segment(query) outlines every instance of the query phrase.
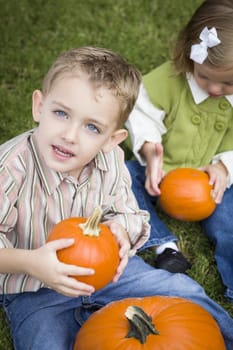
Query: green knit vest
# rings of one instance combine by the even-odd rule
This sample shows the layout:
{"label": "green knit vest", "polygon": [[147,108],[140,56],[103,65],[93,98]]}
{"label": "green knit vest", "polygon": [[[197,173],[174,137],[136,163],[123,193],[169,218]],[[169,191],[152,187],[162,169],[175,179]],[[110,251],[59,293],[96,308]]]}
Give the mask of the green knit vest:
{"label": "green knit vest", "polygon": [[143,77],[143,82],[152,103],[158,108],[164,110],[166,114],[164,123],[167,129],[167,134],[163,135],[162,142],[164,149],[164,169],[167,171],[179,167],[191,167],[195,168],[200,166],[209,164],[213,158],[215,154],[233,149],[233,109],[231,105],[225,97],[215,99],[210,97],[198,105],[194,102],[187,80],[182,76],[176,75],[171,62],[167,62]]}

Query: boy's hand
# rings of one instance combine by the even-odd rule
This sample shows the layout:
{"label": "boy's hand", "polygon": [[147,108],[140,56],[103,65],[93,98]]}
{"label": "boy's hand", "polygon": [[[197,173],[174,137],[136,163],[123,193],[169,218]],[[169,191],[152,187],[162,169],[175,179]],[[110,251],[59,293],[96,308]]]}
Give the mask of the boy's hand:
{"label": "boy's hand", "polygon": [[28,269],[27,273],[33,276],[42,282],[48,287],[53,289],[62,294],[73,297],[84,296],[91,295],[94,291],[94,287],[78,281],[70,276],[77,276],[90,275],[94,273],[94,270],[87,268],[81,267],[74,265],[65,264],[59,261],[57,257],[56,251],[60,249],[68,247],[73,244],[73,239],[60,239],[45,244],[45,245],[37,249],[30,251],[29,259],[28,264]]}
{"label": "boy's hand", "polygon": [[217,204],[221,203],[223,196],[227,186],[227,179],[228,173],[227,169],[224,164],[220,161],[220,162],[201,167],[198,169],[208,173],[210,179],[209,180],[210,185],[214,185],[213,186],[212,196],[215,201]]}
{"label": "boy's hand", "polygon": [[108,226],[113,234],[114,234],[116,238],[120,248],[119,250],[120,262],[115,275],[113,279],[113,282],[115,282],[119,279],[123,272],[128,262],[128,255],[131,247],[128,235],[124,228],[119,224],[115,222],[111,221],[107,221],[103,223]]}
{"label": "boy's hand", "polygon": [[162,168],[163,164],[163,148],[162,144],[159,143],[155,144],[150,142],[146,142],[143,146],[142,150],[141,152],[144,157],[146,160],[147,165],[146,166],[146,178],[145,187],[147,191],[150,195],[158,196],[160,193],[159,184],[164,176],[164,172]]}

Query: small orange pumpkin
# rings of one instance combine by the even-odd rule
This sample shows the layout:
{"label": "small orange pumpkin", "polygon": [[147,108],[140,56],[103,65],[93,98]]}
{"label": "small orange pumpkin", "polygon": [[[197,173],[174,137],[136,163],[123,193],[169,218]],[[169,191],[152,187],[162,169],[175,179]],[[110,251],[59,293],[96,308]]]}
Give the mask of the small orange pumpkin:
{"label": "small orange pumpkin", "polygon": [[186,221],[199,221],[206,218],[212,214],[216,207],[216,203],[211,196],[211,191],[213,187],[209,184],[209,177],[207,173],[196,169],[188,168],[177,168],[166,174],[161,183],[160,186],[161,193],[159,197],[158,202],[163,211],[172,217],[179,220]]}
{"label": "small orange pumpkin", "polygon": [[102,211],[98,206],[89,219],[85,218],[76,217],[65,219],[54,226],[48,237],[47,242],[63,238],[74,238],[74,244],[71,246],[57,251],[57,255],[59,260],[65,263],[85,267],[92,268],[96,271],[94,275],[86,276],[74,276],[77,280],[91,285],[95,287],[95,290],[102,288],[110,282],[115,274],[119,263],[119,247],[115,237],[107,226],[100,222],[102,215]]}
{"label": "small orange pumpkin", "polygon": [[183,298],[163,296],[150,296],[142,298],[130,298],[110,303],[106,306],[92,314],[77,334],[73,350],[147,350],[226,350],[225,344],[219,328],[216,322],[210,313],[200,306],[188,300]]}

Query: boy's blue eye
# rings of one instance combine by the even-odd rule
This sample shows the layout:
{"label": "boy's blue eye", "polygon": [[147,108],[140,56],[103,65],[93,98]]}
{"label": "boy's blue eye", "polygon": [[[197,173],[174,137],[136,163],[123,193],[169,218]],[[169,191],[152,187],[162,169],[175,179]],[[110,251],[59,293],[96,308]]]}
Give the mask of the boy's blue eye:
{"label": "boy's blue eye", "polygon": [[87,128],[91,131],[95,133],[99,133],[100,132],[98,128],[93,124],[87,124]]}
{"label": "boy's blue eye", "polygon": [[62,117],[66,117],[67,115],[67,113],[61,110],[58,110],[54,111],[57,116]]}

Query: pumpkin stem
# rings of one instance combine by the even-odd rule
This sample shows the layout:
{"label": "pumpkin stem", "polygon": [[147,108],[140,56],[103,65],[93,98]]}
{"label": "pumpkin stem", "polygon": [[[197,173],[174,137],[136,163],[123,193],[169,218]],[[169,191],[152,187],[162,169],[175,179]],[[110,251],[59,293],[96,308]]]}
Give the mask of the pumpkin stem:
{"label": "pumpkin stem", "polygon": [[96,208],[95,208],[92,214],[87,220],[85,223],[83,223],[79,224],[79,226],[82,230],[84,235],[95,236],[99,237],[100,229],[99,225],[102,217],[102,215],[103,212],[100,206]]}
{"label": "pumpkin stem", "polygon": [[159,333],[156,329],[154,325],[152,323],[152,318],[145,313],[142,308],[141,308],[137,306],[129,306],[126,311],[125,315],[128,320],[130,325],[130,329],[127,335],[126,334],[126,338],[135,338],[139,340],[141,344],[145,344],[147,336],[150,334],[158,335]]}

